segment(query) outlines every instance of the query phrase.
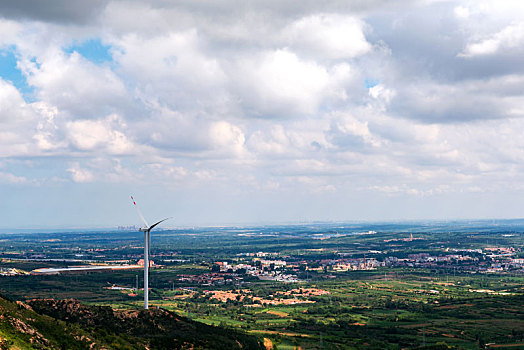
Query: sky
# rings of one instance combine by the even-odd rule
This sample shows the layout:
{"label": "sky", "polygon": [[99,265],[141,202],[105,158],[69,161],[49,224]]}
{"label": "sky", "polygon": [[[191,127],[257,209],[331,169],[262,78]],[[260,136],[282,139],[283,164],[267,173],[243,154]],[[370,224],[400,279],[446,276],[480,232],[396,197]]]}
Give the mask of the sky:
{"label": "sky", "polygon": [[112,0],[0,1],[0,228],[107,227],[141,224],[129,197],[133,195],[149,222],[172,215],[171,226],[328,221],[378,221],[389,220],[521,218],[524,212],[524,7],[523,1],[366,0],[242,1],[162,0],[142,1]]}

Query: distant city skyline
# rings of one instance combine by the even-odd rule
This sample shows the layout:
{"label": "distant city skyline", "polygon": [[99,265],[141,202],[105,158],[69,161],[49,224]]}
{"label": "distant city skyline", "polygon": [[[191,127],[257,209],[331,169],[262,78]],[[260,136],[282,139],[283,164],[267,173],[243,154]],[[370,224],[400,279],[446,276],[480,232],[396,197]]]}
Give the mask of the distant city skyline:
{"label": "distant city skyline", "polygon": [[396,220],[524,218],[524,4],[511,0],[489,1],[303,1],[299,7],[292,1],[207,2],[203,1],[45,1],[0,2],[0,228],[36,228],[113,227],[140,224],[130,200],[132,194],[150,221],[173,215],[171,226],[193,226],[321,221],[381,221]]}

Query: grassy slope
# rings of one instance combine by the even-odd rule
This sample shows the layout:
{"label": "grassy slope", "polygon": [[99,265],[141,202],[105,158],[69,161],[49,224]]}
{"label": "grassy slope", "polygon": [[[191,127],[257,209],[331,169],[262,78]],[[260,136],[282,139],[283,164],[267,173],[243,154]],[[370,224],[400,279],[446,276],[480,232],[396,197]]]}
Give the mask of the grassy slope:
{"label": "grassy slope", "polygon": [[33,300],[26,303],[16,303],[0,298],[0,349],[99,349],[103,348],[116,349],[162,349],[167,348],[224,349],[247,348],[251,349],[264,348],[258,338],[235,331],[209,326],[192,321],[162,309],[138,310],[115,310],[108,307],[88,306],[73,300]]}

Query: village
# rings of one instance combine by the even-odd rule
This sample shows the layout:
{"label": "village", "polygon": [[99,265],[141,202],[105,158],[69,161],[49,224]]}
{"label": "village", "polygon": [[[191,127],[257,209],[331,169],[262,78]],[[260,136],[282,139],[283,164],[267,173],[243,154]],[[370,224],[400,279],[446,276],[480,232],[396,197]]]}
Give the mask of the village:
{"label": "village", "polygon": [[524,273],[524,259],[512,257],[517,253],[514,247],[501,247],[499,248],[473,249],[458,250],[454,249],[447,249],[444,254],[434,255],[427,253],[409,254],[404,259],[392,256],[380,257],[381,252],[373,251],[368,253],[379,257],[348,258],[342,257],[337,259],[303,260],[290,259],[287,255],[279,258],[278,254],[262,252],[243,254],[243,256],[252,257],[252,261],[246,262],[220,261],[214,262],[211,266],[211,271],[198,274],[183,274],[178,276],[179,281],[205,286],[238,285],[253,278],[260,280],[275,281],[286,283],[294,283],[306,281],[313,274],[317,277],[329,279],[336,279],[339,274],[344,272],[393,268],[414,268],[429,269],[468,273],[502,273],[507,272]]}

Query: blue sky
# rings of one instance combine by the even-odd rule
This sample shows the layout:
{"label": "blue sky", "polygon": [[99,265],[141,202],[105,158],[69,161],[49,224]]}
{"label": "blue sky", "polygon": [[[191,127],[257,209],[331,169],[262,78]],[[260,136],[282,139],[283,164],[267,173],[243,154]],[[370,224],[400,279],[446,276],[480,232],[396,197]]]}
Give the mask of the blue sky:
{"label": "blue sky", "polygon": [[72,45],[63,50],[71,55],[74,51],[78,53],[88,60],[96,64],[102,64],[108,62],[112,62],[111,47],[110,45],[104,45],[100,38],[92,38],[80,42],[76,42]]}
{"label": "blue sky", "polygon": [[52,11],[38,0],[0,6],[0,209],[4,214],[1,228],[110,227],[140,223],[128,197],[134,194],[149,221],[166,216],[176,217],[169,225],[213,225],[218,224],[292,222],[318,220],[382,220],[522,217],[524,201],[524,108],[524,6],[514,1],[386,1],[352,2],[342,1],[306,2],[300,8],[285,0],[274,4],[256,0],[240,8],[234,2],[169,4],[161,1],[64,1]]}
{"label": "blue sky", "polygon": [[26,102],[31,102],[34,100],[33,95],[34,91],[32,87],[28,85],[25,77],[21,70],[17,66],[18,60],[16,56],[16,52],[17,52],[15,47],[9,47],[0,51],[0,76],[3,80],[8,82],[15,86],[22,95]]}

